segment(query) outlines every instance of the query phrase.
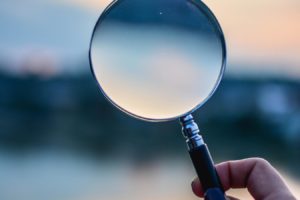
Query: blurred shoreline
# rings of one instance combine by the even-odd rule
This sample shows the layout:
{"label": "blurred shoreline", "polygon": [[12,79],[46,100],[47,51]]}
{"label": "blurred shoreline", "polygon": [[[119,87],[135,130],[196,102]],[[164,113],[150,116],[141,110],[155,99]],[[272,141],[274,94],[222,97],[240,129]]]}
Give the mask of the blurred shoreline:
{"label": "blurred shoreline", "polygon": [[[117,110],[104,99],[90,73],[84,73],[80,75],[58,76],[46,79],[37,75],[19,76],[12,76],[1,72],[0,77],[0,140],[1,148],[24,151],[32,149],[55,148],[72,149],[76,152],[82,151],[95,156],[113,156],[117,154],[129,155],[138,160],[144,161],[146,156],[156,158],[158,151],[162,155],[181,155],[185,153],[184,141],[180,133],[180,128],[177,122],[157,123],[144,122],[131,118]],[[217,160],[242,158],[252,156],[259,156],[264,157],[289,170],[299,177],[300,155],[299,145],[300,141],[300,97],[299,93],[300,87],[300,82],[288,80],[268,79],[241,79],[225,77],[216,93],[211,100],[194,114],[199,124],[205,138]]]}

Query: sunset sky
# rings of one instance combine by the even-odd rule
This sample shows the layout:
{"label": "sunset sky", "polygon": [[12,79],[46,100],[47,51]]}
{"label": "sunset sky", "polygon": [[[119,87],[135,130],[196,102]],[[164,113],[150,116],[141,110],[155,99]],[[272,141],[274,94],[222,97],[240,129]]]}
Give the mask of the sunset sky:
{"label": "sunset sky", "polygon": [[[228,54],[229,72],[233,74],[258,74],[273,74],[296,78],[300,77],[300,0],[254,0],[250,1],[230,0],[223,1],[217,0],[206,0],[205,2],[215,14],[219,20],[226,36]],[[83,57],[88,48],[91,33],[94,25],[102,10],[107,6],[110,1],[106,0],[45,0],[41,1],[29,0],[20,1],[18,0],[5,0],[0,2],[0,26],[5,28],[1,30],[0,37],[0,59],[7,58],[18,58],[23,55],[28,53],[42,50],[63,61],[68,60],[73,60],[81,55]]]}

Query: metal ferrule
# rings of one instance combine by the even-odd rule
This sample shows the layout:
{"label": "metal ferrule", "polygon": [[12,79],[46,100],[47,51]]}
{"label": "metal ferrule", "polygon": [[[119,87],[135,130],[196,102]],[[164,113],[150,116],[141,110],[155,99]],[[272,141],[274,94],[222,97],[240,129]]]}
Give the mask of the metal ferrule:
{"label": "metal ferrule", "polygon": [[204,140],[203,142],[202,136],[198,133],[200,133],[200,131],[197,124],[195,122],[192,115],[191,114],[180,118],[180,122],[182,126],[182,131],[183,135],[186,139],[187,147],[188,145],[188,150],[190,151],[203,145],[205,145]]}

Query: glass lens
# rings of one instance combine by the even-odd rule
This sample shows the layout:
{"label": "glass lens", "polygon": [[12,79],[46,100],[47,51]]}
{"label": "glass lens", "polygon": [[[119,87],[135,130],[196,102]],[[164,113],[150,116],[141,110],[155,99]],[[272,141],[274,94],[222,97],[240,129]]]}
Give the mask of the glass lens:
{"label": "glass lens", "polygon": [[221,28],[213,15],[205,5],[199,0],[120,0],[114,2],[106,9],[97,22],[91,42],[90,57],[93,71],[102,91],[108,99],[118,107],[129,114],[146,120],[161,121],[175,118],[191,112],[200,106],[211,96],[218,84],[224,71],[225,53],[225,43]]}

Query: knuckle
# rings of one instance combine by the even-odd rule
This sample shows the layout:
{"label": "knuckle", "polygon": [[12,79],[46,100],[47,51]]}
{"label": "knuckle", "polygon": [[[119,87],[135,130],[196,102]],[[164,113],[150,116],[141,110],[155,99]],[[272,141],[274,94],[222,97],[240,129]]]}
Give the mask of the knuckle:
{"label": "knuckle", "polygon": [[257,165],[257,166],[264,167],[269,167],[270,165],[270,164],[266,159],[262,158],[254,158]]}

